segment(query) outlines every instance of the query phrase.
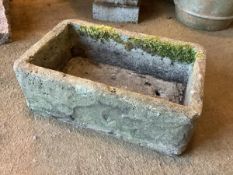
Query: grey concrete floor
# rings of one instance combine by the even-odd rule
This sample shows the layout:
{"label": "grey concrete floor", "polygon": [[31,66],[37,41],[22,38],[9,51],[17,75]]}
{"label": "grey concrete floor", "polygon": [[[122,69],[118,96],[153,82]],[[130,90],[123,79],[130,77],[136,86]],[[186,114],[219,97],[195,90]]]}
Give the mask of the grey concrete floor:
{"label": "grey concrete floor", "polygon": [[174,14],[174,6],[167,1],[159,0],[155,1],[143,0],[143,7],[141,15],[141,21],[138,25],[132,24],[118,24],[104,23],[131,31],[163,36],[186,41],[196,42],[204,46],[208,53],[204,106],[203,114],[199,120],[194,136],[187,151],[181,157],[168,157],[146,149],[98,134],[83,130],[76,129],[53,120],[36,117],[30,112],[26,106],[25,100],[15,77],[12,67],[15,60],[33,44],[37,41],[56,24],[63,19],[74,18],[100,23],[91,19],[91,0],[11,0],[11,12],[13,39],[12,43],[0,46],[0,174],[21,174],[25,175],[38,174],[123,174],[219,174],[233,175],[233,169],[233,86],[233,24],[229,29],[218,32],[206,32],[189,29],[176,21]]}

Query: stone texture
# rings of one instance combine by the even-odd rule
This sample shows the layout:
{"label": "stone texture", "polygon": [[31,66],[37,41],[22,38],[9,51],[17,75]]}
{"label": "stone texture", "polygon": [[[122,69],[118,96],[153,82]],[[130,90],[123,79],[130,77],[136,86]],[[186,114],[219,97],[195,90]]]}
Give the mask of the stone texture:
{"label": "stone texture", "polygon": [[[186,147],[191,137],[196,118],[201,114],[204,76],[205,70],[205,54],[201,47],[197,45],[189,43],[198,53],[187,83],[187,88],[184,105],[169,102],[169,101],[140,94],[81,78],[72,76],[59,71],[64,64],[72,57],[71,51],[75,44],[81,44],[76,42],[78,32],[77,29],[81,26],[93,26],[93,24],[74,20],[66,21],[60,24],[29,50],[18,60],[14,63],[14,69],[18,80],[26,98],[28,106],[33,112],[37,112],[45,116],[52,116],[64,122],[71,123],[76,126],[87,128],[106,133],[115,137],[171,155],[176,154],[181,154]],[[121,31],[119,31],[122,35],[133,36],[137,34]],[[165,39],[163,39],[170,42],[180,44],[181,42]],[[87,42],[89,39],[81,38]],[[129,51],[130,54],[134,51]]]}
{"label": "stone texture", "polygon": [[8,7],[9,4],[8,0],[0,0],[0,44],[2,44],[8,42],[10,38],[10,31],[8,17],[7,19]]}
{"label": "stone texture", "polygon": [[165,99],[171,101],[175,103],[181,104],[183,103],[183,99],[185,86],[181,83],[166,81],[160,79],[150,75],[143,75],[135,72],[131,70],[122,68],[123,67],[114,66],[107,64],[99,63],[97,64],[93,59],[80,57],[74,57],[68,62],[62,71],[65,73],[69,74],[94,81],[103,83],[112,86],[147,95],[154,97]]}
{"label": "stone texture", "polygon": [[139,8],[138,6],[124,5],[120,5],[112,3],[102,2],[98,2],[98,1],[93,3],[93,18],[96,19],[104,21],[117,22],[121,22],[125,23],[129,22],[133,23],[137,23],[139,19]]}
{"label": "stone texture", "polygon": [[137,6],[139,4],[139,0],[95,0],[95,2],[103,2],[110,3],[118,5],[132,5]]}

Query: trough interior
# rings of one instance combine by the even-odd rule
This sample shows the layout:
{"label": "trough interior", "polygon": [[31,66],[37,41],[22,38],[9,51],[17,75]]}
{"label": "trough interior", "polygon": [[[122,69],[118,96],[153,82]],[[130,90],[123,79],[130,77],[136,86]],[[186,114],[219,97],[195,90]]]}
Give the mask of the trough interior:
{"label": "trough interior", "polygon": [[[79,30],[80,25],[73,25],[69,25],[60,33],[42,47],[39,50],[33,57],[31,63],[39,66],[59,71],[79,77],[106,84],[114,87],[121,88],[146,95],[159,97],[183,105],[185,100],[186,88],[192,69],[192,64],[183,63],[177,62],[165,57],[161,57],[157,55],[152,55],[140,49],[126,49],[124,45],[111,40],[102,41],[94,39],[88,36],[80,35]],[[122,38],[127,39],[127,36],[122,35]]]}

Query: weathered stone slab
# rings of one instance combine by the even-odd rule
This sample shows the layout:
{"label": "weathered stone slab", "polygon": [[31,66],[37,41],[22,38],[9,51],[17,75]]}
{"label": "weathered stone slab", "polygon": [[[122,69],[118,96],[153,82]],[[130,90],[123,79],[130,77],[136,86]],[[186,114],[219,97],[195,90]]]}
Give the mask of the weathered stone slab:
{"label": "weathered stone slab", "polygon": [[8,20],[7,16],[8,4],[9,3],[8,0],[0,0],[0,44],[2,44],[8,42],[10,38],[10,32]]}
{"label": "weathered stone slab", "polygon": [[139,17],[139,8],[140,7],[136,6],[116,5],[116,4],[100,2],[94,2],[93,5],[93,18],[96,19],[104,21],[116,22],[120,22],[127,23],[129,22],[134,23],[138,23]]}
{"label": "weathered stone slab", "polygon": [[95,2],[105,2],[114,4],[119,5],[129,5],[138,6],[140,1],[138,0],[95,0]]}
{"label": "weathered stone slab", "polygon": [[[196,119],[200,116],[202,109],[202,104],[203,88],[205,69],[205,51],[199,46],[195,44],[157,37],[123,31],[116,29],[76,20],[67,20],[57,26],[24,54],[21,58],[16,61],[14,65],[14,70],[21,87],[26,98],[27,104],[31,110],[44,116],[51,116],[59,120],[73,124],[74,126],[91,129],[100,132],[164,153],[171,155],[181,154],[185,149],[192,135]],[[141,82],[142,87],[150,84],[157,83],[156,87],[162,86],[164,82],[171,83],[171,87],[176,83],[181,83],[185,88],[182,101],[177,102],[164,98],[158,94],[144,94],[145,90],[132,89],[131,84]],[[79,65],[86,71],[76,74],[71,73],[69,69],[77,69],[71,59],[77,59]],[[115,69],[118,74],[113,80],[108,80],[109,74],[104,80],[98,72],[104,70],[104,74],[112,73]],[[128,80],[132,73],[136,80],[128,85],[119,84]],[[91,65],[82,61],[82,57],[92,62]],[[123,75],[127,75],[125,80]],[[110,81],[115,81],[112,85]]]}

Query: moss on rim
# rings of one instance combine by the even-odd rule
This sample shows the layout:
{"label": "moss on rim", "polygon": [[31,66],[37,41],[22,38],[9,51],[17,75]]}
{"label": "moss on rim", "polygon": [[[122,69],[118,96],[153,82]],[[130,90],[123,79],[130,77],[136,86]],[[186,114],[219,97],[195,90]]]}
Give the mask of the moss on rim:
{"label": "moss on rim", "polygon": [[85,35],[90,37],[96,40],[100,40],[102,42],[112,40],[118,43],[124,44],[127,50],[128,49],[139,48],[150,54],[154,55],[158,55],[162,57],[167,57],[171,59],[172,61],[176,61],[186,63],[192,63],[195,61],[196,51],[190,45],[186,44],[174,44],[167,41],[163,41],[158,38],[150,36],[138,37],[131,37],[127,39],[124,41],[119,33],[111,27],[101,25],[99,26],[80,26],[80,27],[79,31],[81,35]]}
{"label": "moss on rim", "polygon": [[94,39],[99,40],[102,42],[106,41],[104,40],[109,40],[111,39],[119,43],[123,43],[123,39],[122,41],[120,34],[116,32],[113,28],[106,26],[101,25],[99,26],[89,26],[91,27],[84,26],[80,26],[80,28],[79,30],[82,35],[86,35],[89,36]]}
{"label": "moss on rim", "polygon": [[131,48],[140,48],[145,51],[153,55],[158,55],[162,57],[167,57],[171,59],[173,61],[177,61],[182,62],[191,63],[195,61],[195,57],[196,53],[192,47],[190,45],[186,44],[183,45],[179,44],[173,44],[169,42],[163,41],[160,40],[154,37],[143,37],[139,38],[133,37],[135,38],[129,38],[127,44],[128,47]]}

